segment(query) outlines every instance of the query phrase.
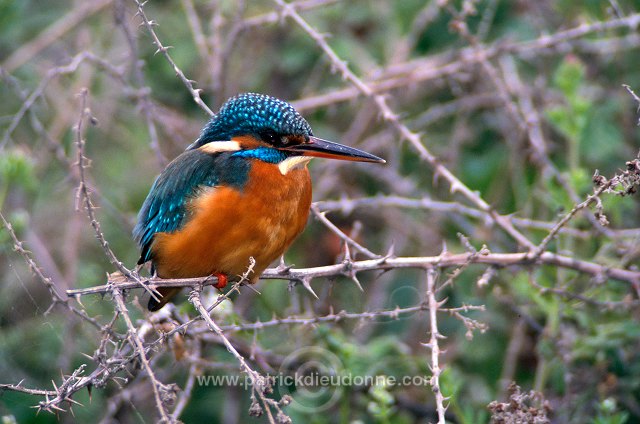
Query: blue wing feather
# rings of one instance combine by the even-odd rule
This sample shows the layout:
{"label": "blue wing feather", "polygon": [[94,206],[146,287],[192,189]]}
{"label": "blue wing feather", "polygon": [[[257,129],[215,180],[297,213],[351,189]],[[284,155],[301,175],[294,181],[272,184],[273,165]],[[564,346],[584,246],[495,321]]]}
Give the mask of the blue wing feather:
{"label": "blue wing feather", "polygon": [[[224,175],[235,175],[239,183],[248,172],[238,161],[226,153],[213,155],[194,149],[185,152],[172,161],[156,179],[138,215],[138,221],[133,231],[134,238],[138,241],[141,248],[140,264],[152,259],[151,247],[156,233],[179,231],[188,219],[190,201],[196,196],[199,188],[205,186],[213,187],[230,179]],[[234,166],[235,170],[227,169]]]}

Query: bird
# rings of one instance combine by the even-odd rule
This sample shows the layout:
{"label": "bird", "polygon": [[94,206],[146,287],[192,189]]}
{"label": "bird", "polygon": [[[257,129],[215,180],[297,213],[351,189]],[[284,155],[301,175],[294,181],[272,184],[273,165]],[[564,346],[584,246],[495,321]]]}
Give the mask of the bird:
{"label": "bird", "polygon": [[[269,265],[283,254],[306,225],[312,198],[312,184],[307,164],[314,157],[376,163],[384,163],[384,159],[358,149],[315,137],[309,124],[289,103],[266,94],[244,93],[229,98],[203,128],[198,138],[164,168],[153,184],[138,214],[133,236],[140,248],[139,267],[150,261],[152,274],[164,279],[217,276],[217,289],[225,287],[229,279],[235,280],[249,269],[250,258],[256,260],[248,281],[253,285]],[[161,297],[151,297],[148,304],[149,311],[156,311],[163,307],[181,288],[158,288]]]}

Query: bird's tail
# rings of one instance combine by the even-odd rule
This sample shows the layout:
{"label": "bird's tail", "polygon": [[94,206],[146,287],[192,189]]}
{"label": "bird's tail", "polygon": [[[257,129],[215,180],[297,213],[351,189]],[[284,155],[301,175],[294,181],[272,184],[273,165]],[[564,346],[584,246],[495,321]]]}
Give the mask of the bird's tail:
{"label": "bird's tail", "polygon": [[167,288],[159,288],[158,291],[161,296],[158,301],[152,297],[149,299],[148,306],[148,310],[154,312],[160,309],[174,297],[180,290],[180,288],[171,287]]}

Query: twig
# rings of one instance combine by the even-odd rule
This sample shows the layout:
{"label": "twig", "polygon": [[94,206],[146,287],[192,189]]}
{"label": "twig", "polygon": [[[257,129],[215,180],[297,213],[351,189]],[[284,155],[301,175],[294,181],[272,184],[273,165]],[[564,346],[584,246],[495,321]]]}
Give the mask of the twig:
{"label": "twig", "polygon": [[589,195],[585,201],[576,205],[561,219],[557,223],[551,230],[549,233],[531,253],[531,259],[536,259],[545,251],[549,244],[556,236],[560,230],[562,228],[581,210],[588,207],[592,203],[598,200],[598,196],[601,194],[611,186],[611,184],[604,184],[595,189],[593,194]]}
{"label": "twig", "polygon": [[167,160],[160,148],[157,129],[155,124],[154,117],[153,103],[151,99],[151,88],[146,84],[143,69],[144,61],[140,60],[136,40],[127,22],[125,15],[126,11],[125,0],[117,0],[115,7],[116,20],[116,24],[122,28],[130,53],[131,69],[139,94],[136,98],[146,122],[150,139],[150,146],[156,156],[159,166],[163,167],[167,164]]}
{"label": "twig", "polygon": [[274,418],[271,412],[270,406],[277,405],[276,401],[269,402],[265,396],[265,392],[269,386],[268,380],[250,367],[244,358],[236,349],[225,335],[220,327],[215,323],[202,303],[202,285],[194,287],[189,297],[190,302],[192,303],[209,328],[220,338],[227,349],[236,359],[239,363],[240,369],[248,375],[250,379],[252,388],[252,393],[257,395],[263,406],[262,411],[265,412],[270,423],[275,424]]}
{"label": "twig", "polygon": [[121,317],[123,318],[128,329],[128,340],[132,345],[136,354],[139,358],[150,380],[152,386],[156,407],[164,423],[174,423],[178,422],[172,416],[167,413],[166,409],[161,397],[160,390],[164,385],[158,381],[148,360],[143,343],[138,336],[136,329],[129,316],[128,311],[124,302],[121,289],[114,288],[112,291],[113,298],[117,309]]}
{"label": "twig", "polygon": [[[197,375],[201,373],[199,364],[195,361],[190,365],[187,381],[183,390],[180,395],[173,411],[172,416],[175,420],[178,420],[191,398]],[[196,340],[194,352],[192,352],[192,357],[201,358],[201,345]]]}
{"label": "twig", "polygon": [[50,400],[48,394],[45,394],[45,401],[41,401],[36,408],[40,411],[44,411],[52,413],[59,411],[65,411],[58,406],[63,402],[66,402],[70,405],[79,403],[72,399],[72,396],[75,391],[74,388],[79,382],[86,381],[86,377],[80,377],[80,375],[84,373],[85,366],[84,364],[79,367],[68,377],[63,379],[62,383],[59,387],[52,381],[55,390],[54,399]]}
{"label": "twig", "polygon": [[85,209],[96,237],[110,262],[125,276],[130,279],[138,281],[144,287],[137,276],[135,275],[120,262],[114,254],[105,238],[100,225],[95,216],[93,204],[92,204],[85,180],[85,163],[84,148],[85,142],[83,138],[84,124],[85,118],[92,119],[90,111],[87,105],[88,91],[85,87],[80,94],[81,102],[81,111],[79,119],[75,129],[76,137],[77,160],[78,172],[78,198],[83,201]]}
{"label": "twig", "polygon": [[[473,252],[455,254],[445,253],[438,256],[416,257],[388,257],[357,261],[349,261],[338,264],[322,266],[311,268],[269,268],[262,274],[261,279],[279,279],[295,281],[309,280],[314,278],[327,277],[334,277],[342,275],[349,277],[351,272],[355,273],[376,270],[389,270],[399,268],[422,268],[435,266],[444,268],[461,266],[467,264],[484,264],[498,267],[531,266],[538,264],[554,265],[563,268],[572,269],[599,278],[610,278],[636,285],[640,284],[640,271],[636,271],[610,267],[550,252],[544,252],[533,261],[529,253],[492,253],[480,254]],[[111,281],[106,285],[68,291],[69,296],[79,296],[88,294],[107,293],[110,288],[128,289],[140,287],[139,282],[116,279]],[[157,287],[193,287],[203,285],[202,278],[168,280],[156,279],[145,280],[151,285]],[[227,296],[221,295],[222,301]]]}
{"label": "twig", "polygon": [[[322,316],[316,316],[308,318],[292,316],[283,318],[274,318],[270,321],[225,325],[221,326],[221,329],[226,332],[233,331],[252,331],[284,325],[311,325],[319,323],[329,322],[338,323],[345,320],[373,320],[380,318],[399,319],[402,315],[406,315],[424,311],[429,309],[427,303],[422,303],[415,306],[402,308],[398,307],[390,310],[383,310],[362,312],[356,313],[343,311]],[[472,310],[485,311],[484,305],[464,305],[457,308],[439,308],[439,312],[454,313],[466,312]]]}
{"label": "twig", "polygon": [[[543,173],[550,174],[567,193],[573,203],[578,203],[582,200],[574,188],[565,176],[557,168],[548,156],[548,151],[542,128],[542,122],[530,96],[529,89],[522,84],[519,77],[518,71],[514,62],[510,57],[504,57],[501,62],[506,85],[511,87],[505,87],[506,90],[510,89],[513,93],[518,95],[518,99],[519,109],[515,106],[509,109],[513,115],[514,120],[524,122],[522,128],[527,132],[529,142],[532,148],[535,161],[540,167]],[[599,223],[597,219],[591,215],[587,218],[595,230],[607,236],[612,237],[611,230],[610,230]],[[496,77],[496,84],[502,85],[502,80]]]}
{"label": "twig", "polygon": [[[220,103],[222,96],[221,94],[224,86],[224,70],[229,58],[222,55],[232,52],[224,50],[225,43],[223,39],[223,35],[225,31],[223,27],[224,22],[222,2],[218,1],[212,2],[213,12],[209,22],[210,35],[207,41],[210,48],[211,54],[205,57],[207,61],[211,83],[210,85],[213,97]],[[238,14],[244,7],[244,1],[237,2]],[[232,43],[235,41],[232,37],[228,42]],[[230,34],[233,38],[235,34]]]}
{"label": "twig", "polygon": [[[243,30],[245,30],[269,24],[281,22],[282,18],[281,14],[276,11],[265,13],[257,16],[245,18],[242,24]],[[341,0],[299,0],[290,2],[289,5],[296,10],[302,12],[331,5],[339,2]]]}
{"label": "twig", "polygon": [[482,210],[487,212],[498,225],[521,245],[530,250],[534,248],[534,244],[514,227],[505,216],[498,214],[477,192],[473,191],[462,182],[429,151],[422,143],[420,135],[410,130],[407,126],[400,122],[399,116],[390,109],[384,96],[376,94],[363,80],[356,76],[327,43],[324,36],[319,33],[300,16],[296,10],[282,0],[274,0],[280,7],[284,15],[290,17],[311,37],[330,60],[333,68],[339,72],[345,80],[350,82],[364,95],[372,100],[379,110],[383,119],[391,124],[401,136],[411,144],[419,154],[421,159],[428,163],[434,169],[435,175],[443,177],[449,184],[451,193],[460,193]]}
{"label": "twig", "polygon": [[102,327],[98,321],[93,318],[88,316],[86,312],[78,309],[70,305],[67,299],[63,298],[59,293],[55,285],[51,279],[43,273],[38,265],[31,256],[29,252],[25,250],[22,242],[18,238],[10,223],[5,219],[4,215],[0,211],[0,220],[12,239],[14,250],[22,256],[29,268],[45,286],[51,295],[54,305],[58,304],[62,305],[69,310],[98,329]]}
{"label": "twig", "polygon": [[86,61],[95,65],[106,71],[107,74],[118,80],[123,81],[122,72],[107,61],[87,51],[80,53],[73,57],[67,65],[56,67],[49,70],[40,82],[38,86],[27,98],[22,104],[20,110],[14,114],[11,122],[4,134],[0,144],[0,148],[7,144],[13,132],[17,127],[24,116],[33,106],[38,99],[43,95],[44,91],[48,85],[55,77],[76,72],[79,66]]}
{"label": "twig", "polygon": [[176,64],[168,53],[169,46],[165,47],[159,39],[153,27],[156,23],[148,19],[143,8],[145,4],[137,0],[135,0],[138,10],[138,14],[142,19],[144,25],[151,36],[154,44],[157,48],[157,52],[160,52],[171,66],[178,77],[185,86],[191,95],[195,103],[211,117],[215,115],[211,109],[205,104],[200,95],[200,89],[195,89],[193,86],[194,81],[188,79],[180,68]]}
{"label": "twig", "polygon": [[316,217],[328,228],[335,234],[339,237],[346,243],[365,255],[370,258],[379,258],[383,256],[379,255],[372,252],[368,249],[360,244],[341,230],[326,217],[326,212],[320,212],[316,205],[314,203],[311,207],[311,210]]}
{"label": "twig", "polygon": [[190,30],[200,57],[204,59],[208,59],[210,55],[209,46],[208,46],[206,37],[204,34],[200,19],[193,3],[193,0],[180,0],[185,13]]}
{"label": "twig", "polygon": [[[339,210],[346,214],[350,214],[354,209],[365,208],[392,207],[429,210],[444,213],[455,213],[486,221],[488,217],[485,213],[475,208],[469,207],[457,202],[447,202],[434,200],[426,196],[422,198],[409,198],[398,196],[379,196],[364,198],[345,198],[338,200],[327,200],[314,202],[315,207],[320,211],[332,211]],[[512,223],[520,228],[550,231],[557,224],[550,222],[508,216]],[[591,232],[573,228],[562,227],[560,233],[583,239],[593,237]],[[635,229],[627,230],[612,230],[612,234],[618,237],[636,237],[640,235],[640,230]]]}
{"label": "twig", "polygon": [[22,381],[16,385],[10,384],[0,384],[0,393],[6,390],[19,392],[28,394],[32,395],[43,396],[56,396],[57,392],[53,390],[33,389],[27,388],[22,385]]}
{"label": "twig", "polygon": [[504,395],[509,385],[514,379],[518,358],[525,343],[527,326],[524,318],[521,317],[517,319],[510,332],[509,342],[505,353],[499,384],[499,398]]}
{"label": "twig", "polygon": [[431,350],[430,368],[432,373],[430,384],[435,396],[436,402],[436,408],[438,416],[438,424],[445,424],[445,416],[446,408],[444,405],[445,398],[441,390],[439,378],[442,372],[439,362],[440,351],[438,339],[445,338],[439,332],[437,324],[437,310],[447,301],[438,302],[435,297],[436,289],[436,271],[432,268],[427,269],[427,299],[429,308],[430,334],[430,341],[422,344]]}
{"label": "twig", "polygon": [[[636,113],[640,113],[640,99],[628,84],[623,84],[623,86],[629,93],[637,104]],[[640,117],[639,117],[636,125],[640,126]]]}
{"label": "twig", "polygon": [[[624,28],[635,31],[640,23],[640,14],[634,14],[623,18],[582,24],[576,27],[549,35],[545,34],[536,39],[520,42],[498,42],[488,45],[482,44],[477,47],[469,47],[461,49],[452,61],[450,52],[394,64],[387,69],[372,73],[366,83],[376,94],[418,83],[443,78],[462,73],[475,64],[507,54],[513,54],[528,59],[551,53],[571,52],[576,48],[584,48],[580,38],[592,33]],[[362,95],[361,91],[356,86],[341,88],[322,94],[307,97],[294,102],[294,106],[300,111],[328,106],[337,103],[349,101]],[[626,44],[627,48],[637,48],[638,37],[632,37],[631,42]],[[606,48],[602,48],[597,51],[603,54],[612,52]],[[587,50],[593,53],[593,49]]]}
{"label": "twig", "polygon": [[[305,278],[331,277],[341,275],[348,270],[359,272],[367,270],[385,270],[399,268],[423,268],[431,266],[449,267],[462,265],[469,262],[475,264],[487,264],[502,267],[521,265],[534,265],[527,253],[491,253],[484,255],[478,255],[474,253],[452,254],[446,253],[440,256],[424,257],[408,257],[388,258],[357,261],[346,264],[330,265],[312,268],[294,268],[286,270],[268,269],[263,273],[262,278],[299,280]],[[608,277],[634,284],[640,284],[640,271],[634,271],[609,267],[550,252],[545,252],[537,258],[537,263],[541,263],[571,269],[585,273],[595,277]]]}
{"label": "twig", "polygon": [[[26,110],[29,114],[31,125],[35,132],[41,136],[47,143],[50,149],[55,155],[58,160],[71,168],[70,163],[67,157],[64,149],[61,144],[53,139],[49,134],[45,128],[44,125],[32,108]],[[2,68],[0,68],[0,75],[7,85],[13,88],[20,101],[24,104],[28,99],[26,92],[22,88],[18,79],[11,75]]]}
{"label": "twig", "polygon": [[69,297],[74,297],[93,294],[101,294],[108,293],[113,287],[117,287],[122,290],[138,288],[142,285],[154,289],[168,287],[192,287],[199,283],[204,286],[215,285],[218,281],[217,277],[213,276],[181,279],[165,279],[155,278],[136,280],[131,280],[123,279],[119,276],[109,276],[108,284],[79,289],[73,289],[66,292]]}

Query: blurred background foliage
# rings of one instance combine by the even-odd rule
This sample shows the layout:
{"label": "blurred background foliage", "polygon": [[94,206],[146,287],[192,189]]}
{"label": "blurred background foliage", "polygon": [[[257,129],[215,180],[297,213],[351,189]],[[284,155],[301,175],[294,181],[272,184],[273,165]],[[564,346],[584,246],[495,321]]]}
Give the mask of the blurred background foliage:
{"label": "blurred background foliage", "polygon": [[[462,60],[476,48],[515,45],[583,25],[620,20],[640,12],[635,0],[546,1],[491,0],[315,1],[298,1],[302,14],[358,76],[372,84],[392,78],[399,82],[384,94],[405,125],[422,134],[424,143],[451,171],[501,213],[548,226],[523,225],[521,231],[538,244],[555,221],[591,192],[594,171],[610,177],[639,153],[636,105],[622,84],[640,90],[640,37],[634,27],[618,26],[544,47],[540,44],[512,55],[507,48],[489,62],[512,91],[507,94],[517,109],[526,96],[541,122],[549,165],[559,173],[564,185],[535,157],[525,128],[533,122],[514,118],[481,64]],[[161,167],[193,141],[208,118],[153,44],[131,1],[0,1],[0,131],[0,209],[44,271],[60,290],[102,284],[112,268],[96,240],[83,211],[77,211],[74,130],[80,114],[79,92],[86,86],[95,123],[86,133],[91,188],[102,228],[114,252],[128,267],[136,263],[138,250],[130,235],[139,208]],[[352,87],[338,75],[315,42],[289,19],[268,17],[279,9],[270,1],[149,1],[144,9],[176,64],[194,82],[212,111],[237,92],[258,91],[292,101],[311,123],[316,135],[373,151],[390,162],[384,169],[316,160],[312,165],[315,201],[394,196],[450,202],[451,209],[394,206],[346,207],[327,216],[375,253],[385,254],[392,245],[397,256],[426,256],[467,250],[457,234],[462,233],[477,250],[485,245],[493,252],[517,252],[519,246],[495,225],[461,211],[468,202],[451,192],[365,97],[350,95],[342,102],[339,93]],[[638,306],[607,307],[607,302],[638,300],[628,284],[549,266],[499,268],[485,286],[477,283],[485,268],[465,266],[439,294],[449,306],[484,305],[486,309],[462,314],[487,326],[473,330],[454,314],[439,313],[443,367],[442,392],[449,397],[447,419],[457,423],[489,422],[491,400],[505,400],[510,381],[542,393],[552,409],[552,422],[613,424],[640,422],[640,333]],[[14,251],[7,231],[0,232],[0,382],[44,389],[87,362],[100,343],[101,334],[60,307],[50,308],[51,296]],[[274,374],[287,356],[311,345],[336,358],[343,374],[429,377],[428,317],[425,311],[392,318],[381,317],[314,325],[280,325],[257,331],[230,332],[230,336],[260,372]],[[364,293],[346,278],[314,280],[318,302],[298,286],[288,291],[286,281],[262,281],[259,295],[245,290],[215,316],[223,325],[292,316],[314,317],[344,310],[355,313],[416,306],[425,300],[425,274],[414,269],[359,274]],[[295,423],[414,423],[435,421],[435,403],[429,385],[343,387],[325,410],[326,399],[292,392],[300,404],[285,408]],[[0,392],[0,414],[5,422],[154,422],[152,394],[145,377],[130,378],[124,373],[103,388],[77,393],[73,413],[35,414],[36,397],[10,391]],[[577,215],[549,249],[588,261],[637,271],[640,255],[640,204],[637,197],[601,196],[611,233],[586,219],[591,213]],[[159,379],[183,387],[190,367],[197,360],[203,375],[239,374],[237,364],[218,341],[191,336],[184,339],[189,353],[199,346],[202,358],[176,360],[171,348],[161,347],[152,358]],[[196,387],[181,419],[185,422],[263,422],[247,416],[250,395],[241,387]],[[345,256],[340,240],[313,218],[307,229],[286,255],[287,263],[302,267],[332,264]],[[110,299],[95,296],[82,299],[88,314],[106,325],[114,313]],[[134,289],[127,299],[132,317],[144,321],[143,292]],[[87,60],[70,73],[57,72],[81,52],[89,52],[102,61]],[[174,315],[194,315],[183,296]],[[436,74],[440,66],[463,61],[456,72]],[[435,77],[413,80],[415,73],[433,68]],[[154,150],[151,127],[157,131],[158,148]],[[454,271],[441,270],[441,284]],[[40,90],[27,112],[20,110]],[[463,21],[472,39],[458,30]],[[277,398],[291,388],[276,387]],[[194,15],[202,29],[194,31]]]}

